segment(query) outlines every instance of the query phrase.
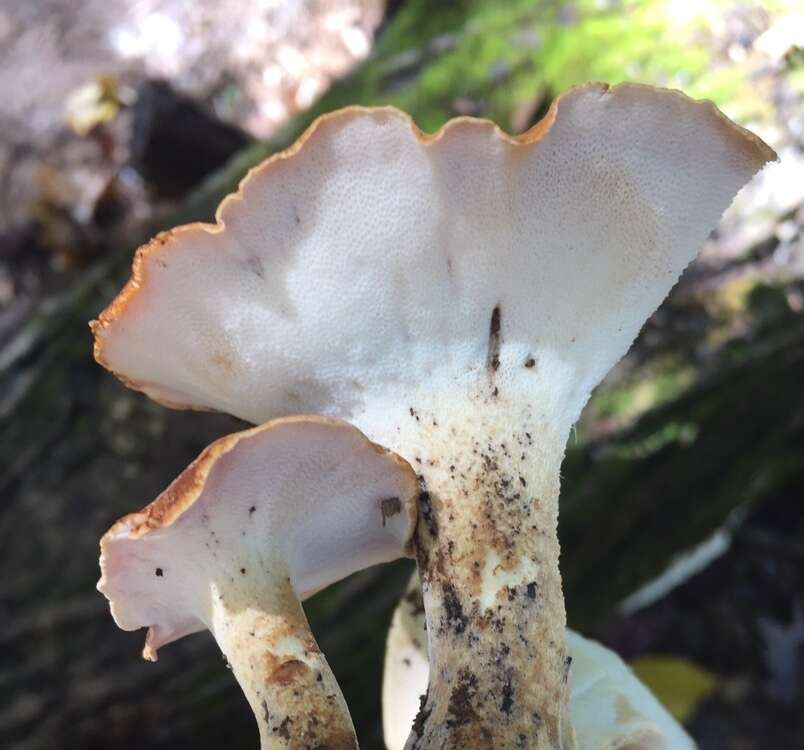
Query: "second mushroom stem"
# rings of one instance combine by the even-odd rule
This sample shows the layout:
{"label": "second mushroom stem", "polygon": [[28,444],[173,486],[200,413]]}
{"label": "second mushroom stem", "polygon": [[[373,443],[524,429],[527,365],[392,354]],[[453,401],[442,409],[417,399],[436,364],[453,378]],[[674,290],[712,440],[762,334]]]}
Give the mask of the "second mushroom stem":
{"label": "second mushroom stem", "polygon": [[357,742],[347,707],[334,677],[310,630],[305,615],[289,580],[285,579],[274,590],[257,592],[242,584],[221,586],[211,592],[211,630],[251,706],[258,724],[262,750],[308,750],[315,747],[325,747],[331,750],[357,750]]}
{"label": "second mushroom stem", "polygon": [[511,420],[505,404],[488,404],[476,412],[470,439],[461,438],[467,431],[446,427],[453,450],[448,461],[429,461],[426,492],[420,498],[417,544],[428,634],[430,662],[430,683],[406,750],[434,750],[443,748],[569,750],[575,746],[568,710],[568,661],[565,643],[565,613],[558,563],[557,517],[560,462],[564,451],[562,439],[538,420]]}

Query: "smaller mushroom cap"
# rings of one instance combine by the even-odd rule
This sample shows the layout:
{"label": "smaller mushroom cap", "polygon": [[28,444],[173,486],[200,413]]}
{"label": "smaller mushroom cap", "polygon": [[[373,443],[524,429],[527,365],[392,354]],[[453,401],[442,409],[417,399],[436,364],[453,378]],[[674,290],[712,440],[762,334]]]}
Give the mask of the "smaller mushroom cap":
{"label": "smaller mushroom cap", "polygon": [[[567,629],[568,651],[572,659],[570,667],[570,717],[576,736],[577,750],[694,750],[694,744],[685,731],[639,680],[616,653]],[[427,691],[429,670],[424,612],[418,580],[414,577],[393,618],[387,641],[382,694],[384,739],[387,750],[403,750],[420,706],[420,697]]]}
{"label": "smaller mushroom cap", "polygon": [[567,631],[568,650],[573,659],[570,672],[571,694],[570,712],[578,741],[578,750],[695,750],[695,745],[686,732],[615,652],[572,631]]}
{"label": "smaller mushroom cap", "polygon": [[300,599],[358,570],[408,554],[415,521],[418,481],[411,467],[401,458],[372,443],[355,428],[338,420],[315,417],[284,418],[213,442],[151,505],[118,521],[102,539],[100,591],[110,600],[113,617],[122,630],[149,627],[144,656],[155,660],[158,647],[211,626],[212,598],[255,591],[288,584]]}

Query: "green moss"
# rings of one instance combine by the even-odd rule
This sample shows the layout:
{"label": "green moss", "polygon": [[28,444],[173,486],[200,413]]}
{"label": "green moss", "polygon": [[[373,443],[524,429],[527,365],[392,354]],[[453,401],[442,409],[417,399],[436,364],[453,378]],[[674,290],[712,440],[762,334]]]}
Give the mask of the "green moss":
{"label": "green moss", "polygon": [[677,357],[667,356],[653,362],[648,366],[632,371],[611,385],[603,384],[593,395],[587,407],[585,419],[593,421],[605,419],[615,419],[620,427],[625,425],[651,409],[676,398],[684,392],[695,380],[695,369]]}
{"label": "green moss", "polygon": [[698,426],[692,422],[671,421],[661,425],[653,432],[646,435],[642,435],[631,441],[623,442],[612,448],[611,455],[616,458],[630,461],[644,459],[673,444],[684,446],[690,445],[695,442],[699,432]]}
{"label": "green moss", "polygon": [[718,65],[712,60],[711,45],[702,8],[680,19],[669,0],[631,0],[603,10],[595,0],[576,2],[571,11],[558,2],[537,3],[530,0],[511,0],[504,4],[491,0],[461,0],[434,4],[415,0],[406,4],[380,36],[371,59],[355,74],[334,87],[314,109],[314,114],[351,104],[391,104],[411,112],[423,129],[432,131],[457,113],[456,100],[471,100],[477,114],[490,117],[510,131],[514,123],[514,114],[523,102],[590,80],[603,80],[614,84],[628,79],[685,89],[697,97],[711,98],[721,105],[733,100],[739,92],[751,92],[745,71],[737,65]]}
{"label": "green moss", "polygon": [[[562,569],[570,619],[577,626],[592,623],[608,611],[613,601],[625,596],[665,568],[668,557],[705,539],[737,508],[749,508],[791,491],[801,480],[801,451],[804,446],[800,415],[790,407],[800,389],[804,360],[802,320],[788,308],[785,314],[779,313],[741,339],[743,357],[734,363],[727,349],[720,352],[709,376],[669,402],[644,414],[629,428],[590,444],[570,446],[564,463],[561,518]],[[782,291],[770,289],[768,305],[774,307]]]}

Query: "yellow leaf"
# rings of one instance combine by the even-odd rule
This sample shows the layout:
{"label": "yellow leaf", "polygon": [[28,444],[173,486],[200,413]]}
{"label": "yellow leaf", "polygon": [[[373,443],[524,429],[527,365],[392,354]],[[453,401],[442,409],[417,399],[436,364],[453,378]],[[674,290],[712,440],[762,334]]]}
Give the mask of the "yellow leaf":
{"label": "yellow leaf", "polygon": [[677,720],[684,724],[691,719],[702,702],[718,688],[718,677],[690,661],[681,657],[669,656],[647,655],[634,660],[630,665],[638,677]]}

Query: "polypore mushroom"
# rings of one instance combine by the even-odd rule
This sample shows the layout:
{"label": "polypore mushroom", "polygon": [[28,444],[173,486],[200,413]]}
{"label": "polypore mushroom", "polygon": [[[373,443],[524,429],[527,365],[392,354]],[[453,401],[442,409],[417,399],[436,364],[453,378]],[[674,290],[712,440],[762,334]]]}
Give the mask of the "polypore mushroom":
{"label": "polypore mushroom", "polygon": [[352,108],[318,119],[296,145],[254,170],[219,210],[217,226],[191,225],[161,235],[138,252],[131,281],[95,324],[96,358],[130,385],[171,406],[220,409],[254,422],[286,414],[316,412],[348,419],[374,439],[416,464],[430,492],[420,501],[417,552],[427,614],[431,683],[410,747],[420,748],[493,747],[568,748],[573,742],[567,719],[565,620],[556,535],[560,465],[569,431],[594,386],[620,357],[705,240],[738,189],[775,154],[755,136],[730,122],[711,104],[645,86],[592,84],[572,90],[557,101],[542,122],[519,137],[510,137],[488,122],[459,117],[433,135],[422,134],[407,116],[390,108]]}
{"label": "polypore mushroom", "polygon": [[318,417],[286,418],[220,439],[208,447],[151,505],[118,521],[101,540],[101,577],[98,587],[110,601],[116,623],[126,631],[148,626],[144,657],[155,661],[158,647],[205,628],[211,630],[255,713],[263,749],[324,747],[343,750],[357,748],[350,716],[333,675],[308,626],[299,600],[356,570],[404,555],[409,548],[415,522],[415,499],[419,486],[414,471],[403,460],[368,441],[357,429],[335,420]]}
{"label": "polypore mushroom", "polygon": [[[578,750],[695,750],[695,745],[683,729],[615,653],[567,629],[567,648],[571,661],[569,669],[569,714],[575,733]],[[421,590],[414,579],[394,614],[387,639],[382,692],[384,740],[387,750],[403,750],[428,684],[427,636]]]}

